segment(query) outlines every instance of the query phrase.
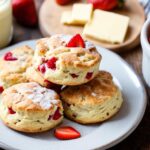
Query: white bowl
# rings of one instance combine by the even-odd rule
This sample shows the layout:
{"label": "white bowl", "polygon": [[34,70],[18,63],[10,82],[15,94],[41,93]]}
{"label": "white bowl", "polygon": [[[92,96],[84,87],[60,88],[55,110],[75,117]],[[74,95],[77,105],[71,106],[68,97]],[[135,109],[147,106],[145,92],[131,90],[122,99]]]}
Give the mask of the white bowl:
{"label": "white bowl", "polygon": [[[142,68],[143,75],[145,80],[149,87],[150,87],[150,43],[148,41],[148,29],[149,31],[150,32],[150,19],[149,17],[145,23],[144,23],[141,33],[141,42],[143,53]],[[149,34],[150,37],[150,33]]]}

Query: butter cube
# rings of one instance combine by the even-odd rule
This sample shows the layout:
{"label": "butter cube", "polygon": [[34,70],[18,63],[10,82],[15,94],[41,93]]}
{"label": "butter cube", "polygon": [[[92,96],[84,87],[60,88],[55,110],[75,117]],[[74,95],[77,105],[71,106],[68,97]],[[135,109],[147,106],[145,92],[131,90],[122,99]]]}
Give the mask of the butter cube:
{"label": "butter cube", "polygon": [[91,18],[92,13],[93,9],[93,5],[91,4],[83,4],[77,3],[73,5],[72,14],[72,19],[75,23],[76,21],[76,24],[79,24],[83,25],[88,22]]}
{"label": "butter cube", "polygon": [[101,10],[95,10],[93,16],[93,17],[90,22],[88,22],[85,26],[83,33],[84,36],[90,37],[95,39],[109,42],[114,43],[122,43],[124,41],[126,33],[128,28],[129,22],[129,17],[121,15],[114,13]]}
{"label": "butter cube", "polygon": [[71,24],[75,24],[75,23],[72,18],[72,12],[70,11],[64,11],[62,14],[61,19],[61,23],[71,25]]}

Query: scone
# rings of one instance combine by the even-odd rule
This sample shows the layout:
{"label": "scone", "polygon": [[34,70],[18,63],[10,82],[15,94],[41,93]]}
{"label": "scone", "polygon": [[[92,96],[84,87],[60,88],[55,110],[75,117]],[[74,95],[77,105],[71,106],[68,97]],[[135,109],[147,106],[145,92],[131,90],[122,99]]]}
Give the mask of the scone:
{"label": "scone", "polygon": [[30,47],[26,46],[22,46],[22,47],[17,48],[9,52],[5,53],[5,55],[0,58],[0,85],[3,86],[4,89],[9,87],[15,84],[23,82],[27,82],[27,80],[25,76],[25,72],[28,67],[31,66],[32,62],[33,54],[34,52]]}
{"label": "scone", "polygon": [[110,73],[104,71],[100,71],[96,78],[95,78],[91,81],[90,82],[83,85],[77,86],[68,87],[62,91],[61,96],[64,106],[64,112],[66,116],[72,120],[82,124],[88,124],[101,122],[108,119],[118,112],[121,106],[123,101],[122,97],[121,92],[117,86],[113,83],[112,77]]}
{"label": "scone", "polygon": [[61,92],[61,88],[62,86],[61,85],[57,85],[45,79],[44,78],[41,72],[38,72],[35,68],[31,66],[32,67],[29,67],[26,71],[26,77],[29,82],[35,82],[39,84],[44,87],[52,89],[59,93]]}
{"label": "scone", "polygon": [[29,82],[31,83],[22,83],[14,85],[13,86],[6,89],[4,91],[1,96],[0,105],[0,116],[4,123],[9,127],[13,129],[18,131],[25,132],[33,133],[46,131],[54,127],[60,123],[62,121],[63,117],[63,109],[62,104],[57,93],[52,90],[42,87],[38,84],[34,82]]}
{"label": "scone", "polygon": [[[79,85],[87,82],[93,79],[98,73],[100,63],[101,59],[101,55],[97,52],[96,47],[92,44],[88,42],[83,41],[84,46],[85,45],[84,49],[83,47],[67,47],[68,40],[65,40],[65,36],[61,35],[56,35],[49,38],[42,39],[37,42],[37,44],[34,57],[33,65],[35,69],[43,74],[44,79],[45,79],[56,84],[65,85]],[[69,39],[70,41],[73,39]]]}
{"label": "scone", "polygon": [[29,80],[31,82],[36,82],[42,86],[48,88],[50,88],[52,85],[52,83],[47,80],[45,80],[43,76],[40,72],[36,71],[36,69],[35,68],[31,66],[32,67],[29,67],[26,71],[26,76],[27,80]]}

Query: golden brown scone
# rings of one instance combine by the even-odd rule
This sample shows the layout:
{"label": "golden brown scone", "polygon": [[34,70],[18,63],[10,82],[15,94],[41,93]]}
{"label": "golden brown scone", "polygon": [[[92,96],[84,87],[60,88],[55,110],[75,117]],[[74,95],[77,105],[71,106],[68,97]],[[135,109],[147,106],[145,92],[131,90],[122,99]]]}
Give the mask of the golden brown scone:
{"label": "golden brown scone", "polygon": [[79,47],[66,47],[67,42],[64,37],[66,37],[63,35],[55,35],[49,38],[45,38],[38,41],[37,44],[35,52],[33,64],[34,68],[43,74],[44,79],[45,79],[56,84],[65,85],[79,85],[87,82],[91,80],[96,76],[98,72],[101,59],[101,55],[97,52],[96,47],[92,44],[88,42],[85,42],[85,48]]}
{"label": "golden brown scone", "polygon": [[63,117],[63,109],[62,104],[57,93],[55,91],[42,87],[38,84],[34,82],[29,82],[31,83],[23,83],[17,84],[4,90],[4,91],[1,96],[0,105],[0,116],[3,122],[9,127],[15,130],[23,132],[28,132],[33,133],[46,131],[54,127],[60,123],[62,121]]}
{"label": "golden brown scone", "polygon": [[4,87],[2,88],[7,88],[15,84],[23,82],[27,82],[27,80],[25,76],[25,72],[28,67],[31,66],[32,62],[32,60],[34,52],[30,47],[26,46],[22,46],[22,47],[17,48],[13,50],[10,52],[5,53],[5,55],[0,58],[0,85]]}
{"label": "golden brown scone", "polygon": [[112,77],[110,73],[104,71],[100,71],[96,78],[95,78],[91,81],[83,85],[65,88],[61,93],[61,98],[63,102],[64,106],[64,112],[66,116],[72,120],[82,124],[98,123],[108,119],[118,112],[121,106],[123,101],[122,97],[121,92],[117,86],[116,86],[112,80]]}

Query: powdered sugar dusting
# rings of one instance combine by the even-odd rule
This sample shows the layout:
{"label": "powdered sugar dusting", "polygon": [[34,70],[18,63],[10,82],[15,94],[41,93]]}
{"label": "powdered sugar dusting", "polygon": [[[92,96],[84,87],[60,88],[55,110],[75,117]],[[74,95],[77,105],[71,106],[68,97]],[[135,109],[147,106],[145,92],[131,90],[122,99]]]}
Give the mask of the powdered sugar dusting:
{"label": "powdered sugar dusting", "polygon": [[49,109],[52,105],[53,104],[57,104],[58,102],[59,101],[55,99],[55,97],[56,93],[52,90],[42,87],[36,83],[31,82],[33,83],[28,83],[28,88],[25,86],[23,86],[20,88],[18,90],[19,93],[24,95],[28,97],[27,98],[33,101],[33,103],[35,103],[39,105],[44,109]]}
{"label": "powdered sugar dusting", "polygon": [[92,42],[86,41],[85,42],[85,48],[90,49],[95,48],[94,44],[90,43]]}
{"label": "powdered sugar dusting", "polygon": [[64,37],[63,39],[64,36],[61,34],[57,34],[59,35],[55,35],[51,37],[50,37],[49,41],[48,39],[46,43],[49,49],[50,50],[54,50],[59,47],[64,46],[66,45],[66,41]]}

